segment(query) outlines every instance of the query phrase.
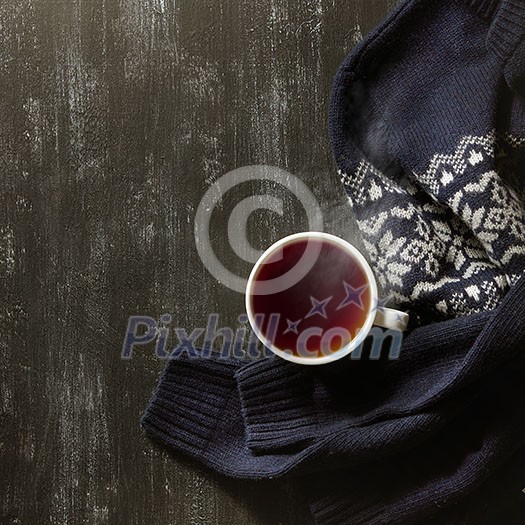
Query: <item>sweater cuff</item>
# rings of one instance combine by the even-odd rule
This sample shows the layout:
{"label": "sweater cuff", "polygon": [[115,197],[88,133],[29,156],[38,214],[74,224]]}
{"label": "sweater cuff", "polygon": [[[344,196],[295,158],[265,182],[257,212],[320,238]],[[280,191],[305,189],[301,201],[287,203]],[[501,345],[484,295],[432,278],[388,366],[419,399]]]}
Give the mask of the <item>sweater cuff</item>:
{"label": "sweater cuff", "polygon": [[234,362],[216,358],[196,358],[180,357],[169,362],[162,374],[157,387],[141,420],[141,424],[146,431],[166,444],[193,456],[200,456],[205,449],[222,415],[229,397],[235,389],[235,370],[239,365]]}
{"label": "sweater cuff", "polygon": [[458,2],[466,4],[471,8],[480,16],[488,21],[490,25],[487,41],[489,47],[504,63],[512,58],[523,39],[525,35],[525,2],[522,0],[457,0]]}
{"label": "sweater cuff", "polygon": [[476,11],[480,16],[486,19],[491,19],[494,15],[501,1],[502,0],[461,0]]}
{"label": "sweater cuff", "polygon": [[501,60],[505,62],[511,59],[525,35],[525,2],[522,0],[502,0],[496,12],[492,21],[488,36],[488,42],[490,47],[493,51]]}
{"label": "sweater cuff", "polygon": [[314,406],[314,384],[312,376],[305,367],[272,357],[272,358],[256,361],[238,369],[236,376],[245,426],[248,447],[255,452],[262,452],[297,445],[304,445],[317,433],[318,423]]}

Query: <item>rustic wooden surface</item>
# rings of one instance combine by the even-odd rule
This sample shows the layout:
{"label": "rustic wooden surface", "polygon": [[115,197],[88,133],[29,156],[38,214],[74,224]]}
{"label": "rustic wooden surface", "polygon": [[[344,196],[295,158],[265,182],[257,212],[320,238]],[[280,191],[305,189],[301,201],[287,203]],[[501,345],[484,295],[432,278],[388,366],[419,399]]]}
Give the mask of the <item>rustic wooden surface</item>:
{"label": "rustic wooden surface", "polygon": [[[234,325],[243,308],[242,296],[217,283],[200,262],[194,243],[193,226],[197,205],[210,183],[234,168],[255,164],[279,166],[302,178],[325,210],[325,230],[351,237],[355,228],[334,170],[326,130],[328,94],[336,68],[355,43],[393,8],[397,0],[180,0],[2,0],[0,7],[0,307],[0,422],[0,524],[219,524],[307,524],[310,518],[299,497],[288,484],[242,483],[224,479],[151,443],[139,427],[139,419],[164,363],[154,357],[152,346],[136,352],[131,360],[123,361],[120,354],[128,316],[172,313],[178,325],[190,328],[203,325],[209,312],[219,312],[222,325]],[[252,244],[262,247],[288,233],[305,229],[304,213],[287,214],[281,221],[261,213],[251,224]],[[220,214],[215,220],[216,250],[230,269],[246,276],[249,267],[228,250]],[[233,198],[245,196],[246,189],[232,189]],[[266,188],[279,196],[280,188]]]}

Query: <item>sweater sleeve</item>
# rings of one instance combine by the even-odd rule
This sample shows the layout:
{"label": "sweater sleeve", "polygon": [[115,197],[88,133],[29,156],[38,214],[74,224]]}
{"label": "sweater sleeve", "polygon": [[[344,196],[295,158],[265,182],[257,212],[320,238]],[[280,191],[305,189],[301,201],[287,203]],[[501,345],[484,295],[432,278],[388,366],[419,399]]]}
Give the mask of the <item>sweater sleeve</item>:
{"label": "sweater sleeve", "polygon": [[172,449],[195,458],[214,470],[231,477],[247,479],[268,479],[290,473],[305,474],[313,471],[332,469],[378,458],[386,451],[390,453],[409,447],[422,440],[429,431],[439,426],[443,419],[441,415],[426,413],[405,417],[353,429],[350,433],[344,420],[334,421],[331,432],[312,432],[309,438],[298,439],[291,447],[275,449],[262,454],[250,448],[248,438],[250,432],[245,425],[238,389],[236,385],[236,372],[243,368],[237,361],[219,357],[180,357],[170,360],[140,422],[147,433]]}
{"label": "sweater sleeve", "polygon": [[[247,443],[251,450],[260,453],[308,444],[341,430],[342,422],[346,429],[369,426],[387,419],[400,418],[424,411],[434,402],[446,396],[447,390],[458,388],[462,382],[463,368],[467,366],[469,353],[477,351],[475,347],[476,340],[489,317],[486,313],[473,316],[467,331],[462,321],[454,320],[418,329],[404,341],[400,360],[381,362],[364,359],[320,367],[305,367],[274,358],[256,361],[237,369],[236,376],[246,433]],[[421,352],[423,341],[426,349]]]}

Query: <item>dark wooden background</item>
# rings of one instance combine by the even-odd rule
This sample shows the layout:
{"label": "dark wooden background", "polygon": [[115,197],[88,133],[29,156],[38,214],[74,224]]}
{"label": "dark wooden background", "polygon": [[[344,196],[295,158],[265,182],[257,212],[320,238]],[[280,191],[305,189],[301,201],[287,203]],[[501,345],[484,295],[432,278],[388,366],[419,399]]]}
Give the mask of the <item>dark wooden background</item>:
{"label": "dark wooden background", "polygon": [[[311,189],[324,211],[325,230],[353,239],[354,224],[336,174],[327,137],[327,106],[331,83],[338,64],[357,42],[393,8],[397,0],[76,0],[2,0],[0,7],[0,473],[0,524],[218,524],[306,524],[311,520],[299,497],[288,484],[244,483],[224,479],[185,459],[174,457],[147,439],[138,422],[164,364],[154,356],[152,346],[142,348],[127,362],[119,357],[129,315],[155,316],[170,312],[179,327],[203,326],[209,313],[219,312],[222,325],[235,326],[243,307],[243,296],[217,283],[204,267],[197,254],[193,232],[195,211],[206,189],[222,175],[235,168],[259,163],[281,167],[296,175]],[[305,220],[283,188],[270,185],[264,190],[286,199],[290,206],[282,220],[262,211],[250,220],[251,242],[260,249],[283,235],[305,229]],[[225,209],[215,219],[213,238],[218,255],[231,270],[247,277],[249,266],[232,253],[225,238]],[[230,204],[253,189],[234,189]]]}

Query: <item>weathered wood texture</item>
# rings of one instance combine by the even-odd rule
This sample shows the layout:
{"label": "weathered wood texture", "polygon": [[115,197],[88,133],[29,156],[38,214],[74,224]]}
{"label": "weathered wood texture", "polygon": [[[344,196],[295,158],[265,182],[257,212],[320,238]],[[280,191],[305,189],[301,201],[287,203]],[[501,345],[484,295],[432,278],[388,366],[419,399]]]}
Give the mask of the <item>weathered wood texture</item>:
{"label": "weathered wood texture", "polygon": [[[2,0],[0,7],[0,354],[1,358],[0,523],[25,524],[309,524],[308,512],[290,485],[235,482],[220,477],[181,457],[174,457],[148,440],[139,427],[139,418],[164,363],[155,358],[152,346],[136,352],[131,360],[122,361],[120,354],[128,317],[137,313],[157,318],[164,312],[172,313],[177,325],[190,328],[203,325],[209,312],[219,312],[222,324],[232,326],[243,309],[242,296],[217,283],[203,266],[195,248],[193,229],[197,205],[211,183],[234,168],[255,164],[277,165],[302,178],[325,210],[326,230],[350,237],[355,227],[336,175],[327,138],[327,103],[333,76],[344,55],[396,4],[396,0],[316,0],[305,2],[281,0]],[[282,219],[260,212],[250,224],[252,244],[262,247],[284,235],[305,228],[304,213],[286,213]],[[224,213],[215,218],[213,239],[219,256],[231,270],[247,276],[249,265],[237,258],[227,246]],[[247,195],[247,189],[233,189],[230,204]],[[287,199],[285,190],[270,185],[265,190]]]}

